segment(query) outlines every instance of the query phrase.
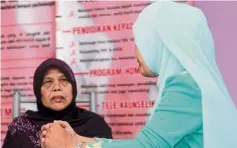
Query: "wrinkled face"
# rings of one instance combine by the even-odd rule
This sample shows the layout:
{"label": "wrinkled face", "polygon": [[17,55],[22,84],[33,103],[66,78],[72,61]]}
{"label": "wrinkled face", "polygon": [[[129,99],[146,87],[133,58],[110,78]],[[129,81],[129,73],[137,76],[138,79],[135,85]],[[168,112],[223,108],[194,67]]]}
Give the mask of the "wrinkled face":
{"label": "wrinkled face", "polygon": [[73,95],[72,90],[72,86],[63,73],[57,68],[52,67],[47,70],[43,79],[43,82],[41,88],[41,99],[44,106],[50,109],[55,111],[59,111],[65,109],[72,101]]}
{"label": "wrinkled face", "polygon": [[141,54],[137,48],[136,50],[136,55],[137,61],[139,65],[139,69],[141,74],[146,77],[157,77],[157,75],[152,72],[147,66],[145,63],[145,62],[142,57]]}

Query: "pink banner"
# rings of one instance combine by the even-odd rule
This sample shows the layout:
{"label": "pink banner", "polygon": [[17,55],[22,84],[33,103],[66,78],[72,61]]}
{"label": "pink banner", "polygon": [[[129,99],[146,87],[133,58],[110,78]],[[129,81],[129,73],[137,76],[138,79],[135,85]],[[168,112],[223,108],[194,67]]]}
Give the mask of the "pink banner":
{"label": "pink banner", "polygon": [[[19,89],[23,97],[35,99],[34,97],[32,84],[33,76],[36,67],[44,60],[51,57],[55,57],[55,6],[54,2],[42,2],[38,1],[34,2],[22,2],[10,1],[8,2],[1,2],[1,11],[2,21],[1,30],[2,28],[1,37],[1,106],[2,106],[1,111],[2,139],[4,139],[8,124],[12,121],[12,105],[13,99],[14,89]],[[29,108],[35,109],[35,106],[32,107],[28,106],[23,106],[22,109]]]}

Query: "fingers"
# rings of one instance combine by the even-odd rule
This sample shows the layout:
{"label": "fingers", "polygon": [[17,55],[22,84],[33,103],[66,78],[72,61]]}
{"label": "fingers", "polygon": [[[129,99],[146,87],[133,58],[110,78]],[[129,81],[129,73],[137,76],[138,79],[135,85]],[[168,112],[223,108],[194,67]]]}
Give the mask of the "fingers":
{"label": "fingers", "polygon": [[46,148],[47,142],[45,142],[49,139],[46,137],[50,137],[51,133],[52,135],[54,131],[58,131],[60,128],[65,130],[72,135],[74,135],[74,131],[68,123],[64,121],[54,121],[53,123],[49,123],[45,125],[44,124],[41,128],[41,131],[40,140],[42,148]]}
{"label": "fingers", "polygon": [[41,145],[42,148],[46,148],[46,141],[45,143],[46,139],[47,132],[50,132],[50,127],[51,127],[53,123],[49,123],[47,124],[42,126],[41,129],[40,139]]}
{"label": "fingers", "polygon": [[44,125],[41,127],[41,131],[47,130],[46,125]]}
{"label": "fingers", "polygon": [[54,123],[56,123],[60,125],[62,127],[68,132],[72,135],[75,133],[73,129],[68,122],[64,121],[59,121],[61,120],[57,121],[54,121]]}
{"label": "fingers", "polygon": [[46,135],[47,131],[45,130],[41,133],[40,138],[41,146],[42,148],[46,148],[46,146],[44,145],[46,145],[45,141],[46,139]]}
{"label": "fingers", "polygon": [[53,123],[49,123],[45,125],[44,124],[41,128],[41,131],[47,130],[51,127]]}
{"label": "fingers", "polygon": [[64,128],[70,127],[70,124],[68,122],[59,120],[55,120],[54,123],[56,123],[63,127]]}
{"label": "fingers", "polygon": [[48,127],[45,125],[41,127],[41,134],[40,135],[41,143],[44,141],[46,136]]}
{"label": "fingers", "polygon": [[42,138],[41,141],[41,147],[43,148],[47,148],[48,146],[48,142],[49,142],[46,138]]}
{"label": "fingers", "polygon": [[45,138],[47,133],[47,131],[45,130],[43,131],[42,132],[40,136],[41,138]]}

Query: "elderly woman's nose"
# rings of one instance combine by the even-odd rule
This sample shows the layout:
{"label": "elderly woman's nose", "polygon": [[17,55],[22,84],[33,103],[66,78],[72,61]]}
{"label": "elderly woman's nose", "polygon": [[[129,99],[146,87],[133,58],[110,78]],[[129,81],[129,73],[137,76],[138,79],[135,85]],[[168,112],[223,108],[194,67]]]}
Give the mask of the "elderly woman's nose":
{"label": "elderly woman's nose", "polygon": [[53,87],[53,89],[54,91],[61,90],[61,86],[59,82],[60,81],[55,81]]}

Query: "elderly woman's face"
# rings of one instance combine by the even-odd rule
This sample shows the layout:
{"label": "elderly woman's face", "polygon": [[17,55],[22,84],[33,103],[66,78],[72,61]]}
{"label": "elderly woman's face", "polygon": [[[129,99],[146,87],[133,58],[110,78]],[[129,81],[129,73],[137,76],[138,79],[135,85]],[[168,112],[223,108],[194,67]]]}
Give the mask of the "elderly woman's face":
{"label": "elderly woman's face", "polygon": [[152,72],[147,66],[145,63],[145,62],[142,57],[138,49],[136,49],[136,55],[137,61],[139,65],[139,69],[141,74],[146,77],[157,77],[157,75]]}
{"label": "elderly woman's face", "polygon": [[41,99],[44,106],[53,110],[58,111],[62,110],[68,106],[72,101],[73,96],[72,91],[72,86],[63,73],[57,68],[49,68],[46,72],[45,76],[44,77],[41,89]]}

